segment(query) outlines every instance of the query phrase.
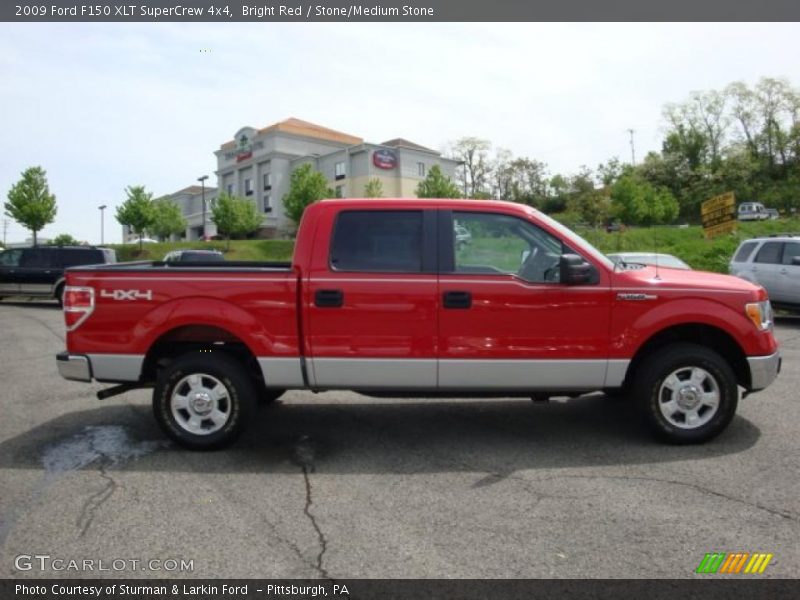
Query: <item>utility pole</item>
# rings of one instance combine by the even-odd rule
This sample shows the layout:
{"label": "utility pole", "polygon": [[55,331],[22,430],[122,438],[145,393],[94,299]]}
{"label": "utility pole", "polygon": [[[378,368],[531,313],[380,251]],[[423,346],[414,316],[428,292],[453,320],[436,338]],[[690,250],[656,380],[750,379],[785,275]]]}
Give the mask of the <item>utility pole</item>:
{"label": "utility pole", "polygon": [[208,178],[208,175],[204,175],[198,178],[201,183],[202,209],[202,240],[205,241],[206,239],[206,211],[205,188],[205,182]]}
{"label": "utility pole", "polygon": [[626,131],[628,131],[630,135],[631,157],[631,163],[634,167],[636,163],[635,159],[634,136],[635,129],[629,129]]}
{"label": "utility pole", "polygon": [[107,205],[102,205],[98,207],[100,211],[101,217],[101,246],[104,245],[104,211],[107,207]]}
{"label": "utility pole", "polygon": [[4,218],[3,221],[3,246],[6,247],[7,245],[6,240],[9,223],[8,219]]}

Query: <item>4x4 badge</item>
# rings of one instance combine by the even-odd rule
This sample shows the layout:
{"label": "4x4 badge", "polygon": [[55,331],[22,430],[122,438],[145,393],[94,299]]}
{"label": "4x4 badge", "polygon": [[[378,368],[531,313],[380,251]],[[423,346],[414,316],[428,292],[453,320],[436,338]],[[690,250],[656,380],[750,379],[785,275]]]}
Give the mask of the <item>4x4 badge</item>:
{"label": "4x4 badge", "polygon": [[152,301],[152,290],[126,290],[118,289],[110,290],[102,289],[99,295],[104,298],[110,298],[117,301],[132,300],[148,300]]}
{"label": "4x4 badge", "polygon": [[641,293],[617,293],[617,299],[620,300],[640,301],[647,300],[654,300],[659,297],[656,295]]}

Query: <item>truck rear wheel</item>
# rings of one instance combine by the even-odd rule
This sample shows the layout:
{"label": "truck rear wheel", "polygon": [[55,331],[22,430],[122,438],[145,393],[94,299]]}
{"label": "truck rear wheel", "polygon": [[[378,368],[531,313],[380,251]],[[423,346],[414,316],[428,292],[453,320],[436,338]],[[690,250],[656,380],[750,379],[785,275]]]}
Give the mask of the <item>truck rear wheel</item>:
{"label": "truck rear wheel", "polygon": [[726,428],[734,416],[737,407],[739,394],[736,377],[727,362],[717,353],[703,346],[686,343],[675,343],[660,349],[646,359],[636,373],[632,389],[632,396],[638,404],[647,423],[657,436],[670,443],[679,444],[701,443],[712,439]]}
{"label": "truck rear wheel", "polygon": [[185,448],[198,450],[222,448],[232,443],[240,434],[254,412],[255,396],[252,379],[242,365],[233,358],[223,353],[192,353],[179,358],[159,374],[153,395],[153,409],[156,420],[167,435]]}

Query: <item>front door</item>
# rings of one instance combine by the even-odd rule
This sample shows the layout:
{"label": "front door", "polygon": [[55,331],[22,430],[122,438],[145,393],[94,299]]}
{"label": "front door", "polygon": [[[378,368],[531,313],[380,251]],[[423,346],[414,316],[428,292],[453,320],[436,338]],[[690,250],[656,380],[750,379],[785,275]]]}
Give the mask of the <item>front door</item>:
{"label": "front door", "polygon": [[496,390],[599,389],[606,385],[610,307],[610,285],[598,274],[598,283],[568,286],[559,282],[559,263],[561,254],[574,252],[556,237],[531,222],[515,216],[495,213],[443,211],[441,217],[444,223],[440,230],[442,270],[439,287],[441,302],[439,317],[440,360],[438,386],[442,389],[486,391]]}
{"label": "front door", "polygon": [[22,253],[22,249],[13,249],[0,253],[0,295],[4,294],[13,295],[19,293],[19,276],[18,271]]}

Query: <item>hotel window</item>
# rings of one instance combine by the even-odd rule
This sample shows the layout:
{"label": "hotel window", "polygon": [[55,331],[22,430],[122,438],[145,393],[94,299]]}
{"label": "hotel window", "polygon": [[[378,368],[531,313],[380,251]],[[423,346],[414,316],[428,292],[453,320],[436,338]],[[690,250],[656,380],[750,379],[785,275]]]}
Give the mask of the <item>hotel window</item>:
{"label": "hotel window", "polygon": [[345,170],[345,163],[346,162],[342,161],[335,164],[335,179],[338,180],[345,178],[346,173]]}
{"label": "hotel window", "polygon": [[272,185],[271,180],[271,173],[267,173],[263,175],[263,182],[264,190],[271,190]]}
{"label": "hotel window", "polygon": [[335,197],[338,198],[342,198],[344,190],[343,191],[344,186],[336,186],[335,189]]}
{"label": "hotel window", "polygon": [[425,176],[426,167],[425,169],[425,163],[423,162],[418,162],[418,174],[421,178]]}
{"label": "hotel window", "polygon": [[245,195],[249,196],[253,194],[252,178],[245,178],[244,181],[244,185]]}
{"label": "hotel window", "polygon": [[267,213],[272,212],[271,199],[271,195],[270,193],[266,193],[265,195],[264,193],[263,205],[263,209],[265,213]]}

